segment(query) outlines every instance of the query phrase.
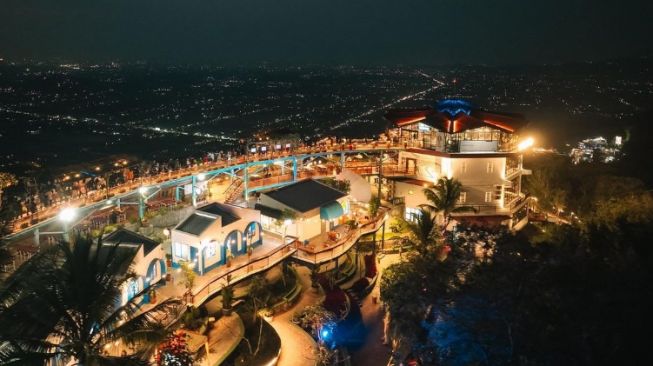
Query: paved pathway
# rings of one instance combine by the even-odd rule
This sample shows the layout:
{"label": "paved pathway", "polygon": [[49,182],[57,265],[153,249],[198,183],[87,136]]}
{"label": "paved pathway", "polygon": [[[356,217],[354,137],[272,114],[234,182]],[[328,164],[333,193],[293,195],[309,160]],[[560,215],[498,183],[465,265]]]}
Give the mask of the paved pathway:
{"label": "paved pathway", "polygon": [[[387,365],[390,355],[391,347],[382,344],[383,331],[384,323],[383,325],[384,312],[382,309],[380,301],[373,303],[373,297],[379,298],[380,277],[376,283],[375,287],[369,295],[363,299],[361,310],[363,321],[367,329],[367,337],[363,346],[359,349],[352,353],[352,365],[379,366],[383,366]],[[395,254],[393,255],[387,255],[382,258],[378,267],[381,274],[385,268],[391,264],[399,261],[399,256]]]}
{"label": "paved pathway", "polygon": [[317,304],[322,301],[323,297],[322,292],[316,292],[310,285],[309,273],[307,269],[301,267],[297,268],[303,289],[300,300],[291,308],[287,311],[281,314],[275,315],[273,319],[270,323],[281,338],[281,354],[277,366],[316,366],[317,345],[313,338],[302,329],[291,321],[293,314],[307,306]]}
{"label": "paved pathway", "polygon": [[208,334],[208,344],[209,346],[208,361],[209,366],[218,365],[237,347],[244,335],[245,330],[241,318],[234,312],[229,316],[223,316],[217,320],[213,327]]}

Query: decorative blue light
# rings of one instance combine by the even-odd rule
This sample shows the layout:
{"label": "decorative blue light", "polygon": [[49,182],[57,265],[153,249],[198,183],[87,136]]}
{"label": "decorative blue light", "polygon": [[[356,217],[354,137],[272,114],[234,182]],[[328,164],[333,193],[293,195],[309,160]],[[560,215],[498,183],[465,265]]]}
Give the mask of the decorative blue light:
{"label": "decorative blue light", "polygon": [[473,104],[468,101],[460,99],[445,99],[437,102],[436,109],[440,112],[449,114],[452,118],[461,113],[471,114],[471,110],[476,108]]}
{"label": "decorative blue light", "polygon": [[336,331],[336,324],[333,322],[328,322],[323,324],[318,333],[319,341],[325,343],[323,344],[331,345],[331,347],[335,346]]}
{"label": "decorative blue light", "polygon": [[331,334],[329,329],[325,328],[321,330],[321,336],[322,340],[327,341],[330,337]]}

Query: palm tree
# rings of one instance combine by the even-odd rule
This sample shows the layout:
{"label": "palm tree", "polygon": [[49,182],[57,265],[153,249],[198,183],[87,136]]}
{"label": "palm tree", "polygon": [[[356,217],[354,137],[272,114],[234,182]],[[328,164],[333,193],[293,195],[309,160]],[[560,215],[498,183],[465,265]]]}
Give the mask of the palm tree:
{"label": "palm tree", "polygon": [[430,204],[421,205],[429,208],[435,212],[442,213],[444,219],[442,229],[442,233],[444,234],[448,225],[450,222],[453,213],[476,212],[477,210],[470,206],[462,206],[458,205],[460,195],[462,188],[462,184],[458,181],[452,178],[443,177],[439,179],[435,185],[424,189],[423,191]]}
{"label": "palm tree", "polygon": [[267,281],[263,275],[257,275],[252,278],[250,282],[249,293],[248,295],[252,302],[253,310],[253,322],[255,321],[258,314],[258,310],[267,306],[271,295],[268,285]]}
{"label": "palm tree", "polygon": [[418,214],[414,216],[414,221],[407,221],[406,223],[407,227],[410,232],[413,239],[412,241],[418,252],[422,255],[426,254],[435,243],[436,235],[436,216],[430,208],[426,207],[421,207]]}
{"label": "palm tree", "polygon": [[147,311],[138,311],[142,293],[135,296],[123,306],[119,306],[124,286],[135,277],[129,268],[133,259],[133,251],[119,245],[102,247],[101,238],[95,243],[88,237],[76,237],[72,244],[62,242],[41,251],[9,277],[0,289],[0,365],[18,365],[69,364],[89,366],[104,365],[146,365],[153,349],[167,334],[165,325],[176,319],[182,304],[180,300],[169,299],[159,303]]}

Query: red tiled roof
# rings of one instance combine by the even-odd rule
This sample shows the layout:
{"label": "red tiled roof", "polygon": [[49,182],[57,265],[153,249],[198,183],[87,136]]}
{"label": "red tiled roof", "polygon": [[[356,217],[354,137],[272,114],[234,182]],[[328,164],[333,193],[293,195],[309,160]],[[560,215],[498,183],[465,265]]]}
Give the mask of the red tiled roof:
{"label": "red tiled roof", "polygon": [[522,115],[510,113],[484,111],[479,109],[474,109],[468,114],[462,112],[452,116],[445,112],[441,112],[434,108],[430,107],[425,108],[411,109],[396,109],[390,110],[385,114],[385,118],[393,122],[396,127],[400,127],[413,124],[419,122],[426,124],[441,131],[451,133],[456,133],[485,126],[501,130],[505,132],[512,133],[525,126],[527,122]]}

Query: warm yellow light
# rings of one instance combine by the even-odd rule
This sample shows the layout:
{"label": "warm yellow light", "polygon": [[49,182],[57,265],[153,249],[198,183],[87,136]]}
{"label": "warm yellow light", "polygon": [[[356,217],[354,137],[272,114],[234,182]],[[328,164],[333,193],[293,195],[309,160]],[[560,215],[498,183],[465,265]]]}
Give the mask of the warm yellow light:
{"label": "warm yellow light", "polygon": [[62,221],[66,223],[68,223],[74,220],[77,214],[75,208],[69,207],[67,207],[60,211],[59,215],[58,213],[58,218]]}
{"label": "warm yellow light", "polygon": [[529,137],[518,144],[518,148],[517,146],[518,151],[522,151],[527,149],[533,146],[534,144],[534,139],[531,137]]}

